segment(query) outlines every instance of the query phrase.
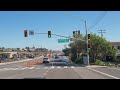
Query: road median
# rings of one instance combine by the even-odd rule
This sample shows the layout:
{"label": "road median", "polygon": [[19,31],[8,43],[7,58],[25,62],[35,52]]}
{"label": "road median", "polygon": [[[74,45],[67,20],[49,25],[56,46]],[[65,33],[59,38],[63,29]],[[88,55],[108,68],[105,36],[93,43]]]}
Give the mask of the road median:
{"label": "road median", "polygon": [[33,59],[24,59],[19,61],[15,61],[9,62],[0,63],[0,65],[4,65],[9,64],[22,62],[29,61],[41,58],[43,57],[37,57]]}

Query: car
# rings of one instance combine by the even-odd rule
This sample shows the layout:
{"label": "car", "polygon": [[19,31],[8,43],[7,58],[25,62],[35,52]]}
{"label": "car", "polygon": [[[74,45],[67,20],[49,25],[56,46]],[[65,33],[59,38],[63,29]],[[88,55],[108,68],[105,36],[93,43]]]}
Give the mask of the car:
{"label": "car", "polygon": [[56,55],[55,58],[56,59],[60,58]]}
{"label": "car", "polygon": [[50,59],[48,57],[44,57],[43,59],[43,63],[49,63],[50,61]]}

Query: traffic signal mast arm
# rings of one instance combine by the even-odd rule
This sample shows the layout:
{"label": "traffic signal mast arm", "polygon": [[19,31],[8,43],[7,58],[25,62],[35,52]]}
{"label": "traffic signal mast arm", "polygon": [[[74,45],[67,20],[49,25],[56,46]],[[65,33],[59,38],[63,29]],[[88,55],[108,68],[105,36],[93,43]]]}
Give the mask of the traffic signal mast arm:
{"label": "traffic signal mast arm", "polygon": [[[62,37],[71,39],[75,40],[86,41],[86,40],[79,39],[77,38],[73,38],[65,36],[54,34],[50,34],[52,35]],[[49,34],[47,33],[34,33],[37,34]]]}

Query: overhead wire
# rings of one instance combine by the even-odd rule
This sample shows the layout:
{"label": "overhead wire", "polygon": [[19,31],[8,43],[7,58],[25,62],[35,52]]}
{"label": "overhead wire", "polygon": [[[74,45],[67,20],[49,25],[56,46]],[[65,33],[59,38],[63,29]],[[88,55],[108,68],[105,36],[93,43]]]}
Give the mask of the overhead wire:
{"label": "overhead wire", "polygon": [[107,11],[102,11],[98,17],[97,18],[95,23],[88,28],[88,30],[92,29],[102,20],[105,15],[106,15]]}

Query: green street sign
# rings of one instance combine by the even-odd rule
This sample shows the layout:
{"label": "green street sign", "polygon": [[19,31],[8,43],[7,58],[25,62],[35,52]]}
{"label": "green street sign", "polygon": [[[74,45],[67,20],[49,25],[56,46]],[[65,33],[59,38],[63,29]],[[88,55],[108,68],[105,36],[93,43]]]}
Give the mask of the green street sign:
{"label": "green street sign", "polygon": [[58,39],[58,43],[65,43],[69,42],[69,39]]}

